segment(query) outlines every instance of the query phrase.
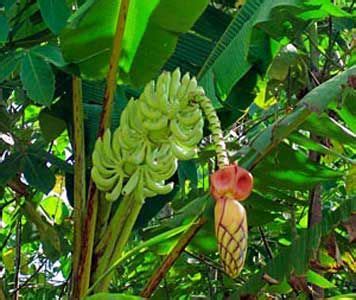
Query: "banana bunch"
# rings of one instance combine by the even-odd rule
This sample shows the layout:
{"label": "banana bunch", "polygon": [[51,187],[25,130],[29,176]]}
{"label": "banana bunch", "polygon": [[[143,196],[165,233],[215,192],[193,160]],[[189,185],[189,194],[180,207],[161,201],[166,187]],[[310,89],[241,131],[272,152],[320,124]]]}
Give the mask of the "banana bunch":
{"label": "banana bunch", "polygon": [[204,95],[203,89],[198,86],[195,78],[190,78],[189,74],[185,74],[182,78],[178,68],[173,73],[163,72],[156,81],[152,81],[147,84],[138,100],[131,99],[122,113],[119,126],[112,135],[108,129],[102,138],[97,140],[93,154],[93,160],[92,177],[98,188],[106,193],[106,200],[113,201],[118,199],[121,194],[126,195],[134,192],[142,199],[160,194],[168,194],[173,188],[173,183],[165,183],[176,172],[178,165],[178,159],[186,160],[193,158],[196,154],[198,144],[203,136],[204,119],[199,104],[194,98],[199,95]]}
{"label": "banana bunch", "polygon": [[191,78],[188,73],[181,78],[180,70],[176,69],[172,74],[168,72],[164,72],[158,77],[156,85],[154,80],[147,84],[139,99],[139,108],[144,118],[143,127],[147,130],[149,138],[156,143],[170,143],[173,154],[179,159],[184,160],[193,158],[196,153],[196,147],[202,138],[203,134],[204,119],[199,104],[193,100],[196,95],[204,95],[204,90],[199,87],[195,78]]}
{"label": "banana bunch", "polygon": [[104,135],[102,139],[98,139],[96,142],[92,157],[93,163],[93,167],[91,173],[92,178],[99,190],[107,192],[105,196],[108,201],[112,201],[116,200],[120,196],[123,184],[124,178],[127,176],[123,170],[123,162],[120,149],[115,143],[111,144],[111,134],[110,130],[107,130]]}

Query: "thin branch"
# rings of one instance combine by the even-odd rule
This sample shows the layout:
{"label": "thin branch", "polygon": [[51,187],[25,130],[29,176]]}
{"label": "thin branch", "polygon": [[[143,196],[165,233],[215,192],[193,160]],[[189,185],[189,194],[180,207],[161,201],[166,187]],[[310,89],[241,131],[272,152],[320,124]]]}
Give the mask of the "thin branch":
{"label": "thin branch", "polygon": [[218,264],[214,261],[210,259],[210,258],[200,254],[196,254],[189,250],[185,249],[184,252],[185,253],[194,258],[198,260],[204,264],[214,269],[219,271],[220,272],[225,273],[224,269]]}
{"label": "thin branch", "polygon": [[18,217],[16,228],[16,247],[15,266],[14,285],[15,291],[13,295],[13,300],[18,300],[19,298],[19,278],[21,259],[21,220],[22,218],[20,214]]}
{"label": "thin branch", "polygon": [[263,243],[268,255],[271,260],[273,259],[273,254],[270,248],[267,240],[262,227],[260,226],[258,227]]}
{"label": "thin branch", "polygon": [[153,293],[165,275],[179,257],[189,243],[205,222],[205,219],[199,218],[197,222],[192,224],[192,226],[188,228],[186,232],[180,238],[178,242],[168,255],[166,257],[158,269],[154,273],[150,280],[148,282],[143,290],[140,295],[145,298],[150,298]]}
{"label": "thin branch", "polygon": [[12,232],[16,224],[17,223],[13,222],[6,237],[3,241],[3,242],[0,247],[0,251],[2,252],[2,251],[5,247],[12,234]]}
{"label": "thin branch", "polygon": [[33,274],[31,274],[31,276],[26,279],[23,284],[22,284],[17,288],[13,291],[12,290],[12,294],[14,294],[18,292],[25,287],[27,287],[31,281],[40,271],[46,263],[46,261],[43,261],[41,265],[37,268]]}

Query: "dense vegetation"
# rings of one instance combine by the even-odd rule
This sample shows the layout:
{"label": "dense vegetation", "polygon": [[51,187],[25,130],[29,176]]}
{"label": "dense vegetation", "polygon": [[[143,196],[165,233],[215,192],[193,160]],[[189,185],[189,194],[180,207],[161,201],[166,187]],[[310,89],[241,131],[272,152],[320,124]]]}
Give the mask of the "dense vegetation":
{"label": "dense vegetation", "polygon": [[[356,85],[355,1],[339,0],[250,0],[244,1],[222,0],[151,0],[0,0],[0,201],[1,217],[0,240],[0,299],[104,299],[201,299],[356,299],[356,253],[354,245],[356,238]],[[249,238],[246,262],[241,274],[234,280],[226,274],[219,259],[214,229],[214,202],[209,192],[209,177],[217,167],[216,145],[205,122],[197,155],[179,161],[177,172],[170,178],[175,188],[166,195],[148,195],[142,207],[124,197],[112,202],[106,201],[104,192],[98,192],[91,179],[92,155],[97,137],[101,138],[106,128],[117,129],[129,98],[139,98],[145,85],[166,70],[172,72],[178,68],[194,76],[215,108],[220,119],[230,160],[250,171],[254,178],[253,194],[242,203],[247,212]]]}

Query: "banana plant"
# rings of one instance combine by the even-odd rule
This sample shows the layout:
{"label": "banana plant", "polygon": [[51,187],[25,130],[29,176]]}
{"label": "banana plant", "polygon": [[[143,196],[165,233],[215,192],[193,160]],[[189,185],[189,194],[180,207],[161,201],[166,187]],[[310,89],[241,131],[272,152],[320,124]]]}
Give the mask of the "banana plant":
{"label": "banana plant", "polygon": [[[147,84],[139,99],[131,99],[122,114],[119,127],[112,133],[108,128],[103,137],[97,140],[93,154],[93,166],[91,175],[98,189],[104,192],[107,201],[117,201],[122,195],[124,199],[113,217],[115,228],[119,228],[119,235],[110,242],[104,235],[103,242],[99,242],[99,253],[103,253],[98,262],[94,278],[102,278],[102,273],[120,257],[139,212],[146,198],[167,194],[173,189],[173,183],[168,181],[177,170],[179,160],[188,160],[196,156],[199,143],[203,137],[204,117],[209,121],[212,134],[216,146],[218,171],[211,176],[212,194],[216,201],[215,215],[216,231],[222,264],[227,273],[234,277],[240,273],[245,259],[247,247],[247,223],[245,210],[236,200],[245,200],[252,190],[252,174],[234,164],[230,166],[219,120],[210,100],[205,96],[205,92],[197,83],[196,79],[187,73],[182,78],[180,70],[176,69],[173,73],[163,72],[158,79]],[[105,290],[111,280],[108,275],[97,287],[97,291]]]}

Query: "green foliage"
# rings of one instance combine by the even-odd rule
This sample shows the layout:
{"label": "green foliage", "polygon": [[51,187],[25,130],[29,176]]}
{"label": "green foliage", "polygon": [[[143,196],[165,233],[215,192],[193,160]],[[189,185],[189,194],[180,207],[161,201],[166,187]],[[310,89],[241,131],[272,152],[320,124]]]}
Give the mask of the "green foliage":
{"label": "green foliage", "polygon": [[[207,5],[208,0],[201,0],[192,2],[186,1],[141,1],[133,0],[130,5],[124,37],[123,54],[120,63],[120,75],[122,79],[137,86],[143,85],[152,77],[157,75],[161,67],[174,51],[178,38],[178,34],[188,31]],[[67,61],[78,63],[81,71],[86,77],[100,79],[104,77],[108,69],[108,64],[118,13],[119,1],[100,0],[91,3],[87,2],[86,6],[81,9],[71,18],[68,26],[61,35],[61,46]],[[96,26],[92,26],[95,21]]]}
{"label": "green foliage", "polygon": [[51,67],[48,63],[34,55],[32,52],[29,52],[24,54],[22,61],[21,74],[21,79],[29,97],[36,103],[40,104],[47,105],[51,104],[54,94],[54,83],[55,79]]}
{"label": "green foliage", "polygon": [[59,34],[62,29],[65,25],[68,18],[70,14],[69,8],[68,8],[65,0],[37,0],[40,8],[41,14],[46,24],[51,30],[54,34]]}
{"label": "green foliage", "polygon": [[[122,113],[131,97],[139,98],[142,86],[165,70],[172,71],[177,68],[196,76],[218,110],[230,158],[253,173],[255,183],[252,195],[242,203],[246,209],[249,228],[248,252],[245,266],[239,278],[232,280],[221,269],[214,232],[214,202],[209,195],[209,176],[216,168],[215,149],[206,126],[198,155],[191,160],[179,163],[177,172],[169,179],[176,186],[168,195],[153,197],[144,204],[121,257],[103,271],[114,275],[108,293],[89,294],[88,299],[143,299],[138,297],[161,263],[198,217],[203,216],[206,222],[173,264],[151,298],[156,299],[186,299],[203,297],[213,299],[248,297],[307,298],[316,286],[323,288],[323,298],[334,299],[355,298],[355,250],[350,242],[354,240],[356,136],[356,112],[354,36],[355,20],[354,1],[249,0],[245,1],[219,0],[209,1],[131,0],[123,42],[111,121],[112,133],[119,126]],[[63,0],[31,1],[0,0],[0,218],[0,265],[4,266],[0,280],[0,298],[10,299],[16,296],[15,275],[20,273],[18,297],[25,299],[67,299],[72,271],[74,165],[75,145],[72,94],[72,77],[82,77],[86,176],[89,183],[93,152],[102,111],[106,76],[120,1],[95,0],[67,1]],[[103,205],[100,201],[95,244],[103,243],[103,233],[115,214],[121,198],[117,202]],[[312,195],[321,201],[321,211],[316,211],[311,204]],[[322,220],[313,226],[307,225],[319,212]],[[114,242],[120,227],[115,227],[108,239]],[[93,283],[98,284],[99,277],[91,281],[90,291],[94,291]],[[138,149],[145,143],[137,138]],[[81,218],[86,219],[86,207]]]}

